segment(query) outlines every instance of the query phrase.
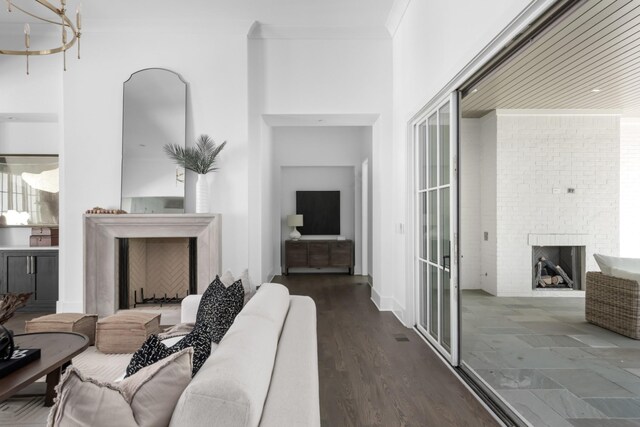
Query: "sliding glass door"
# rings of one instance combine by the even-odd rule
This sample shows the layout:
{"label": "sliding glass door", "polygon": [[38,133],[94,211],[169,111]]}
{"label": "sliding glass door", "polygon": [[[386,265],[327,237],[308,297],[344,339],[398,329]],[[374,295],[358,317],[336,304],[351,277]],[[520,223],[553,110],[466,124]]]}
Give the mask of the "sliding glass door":
{"label": "sliding glass door", "polygon": [[454,93],[432,110],[419,119],[414,125],[414,133],[416,161],[416,184],[415,201],[418,231],[416,238],[415,277],[417,282],[418,310],[417,328],[454,365],[458,365],[458,337],[457,234],[457,159],[458,95]]}

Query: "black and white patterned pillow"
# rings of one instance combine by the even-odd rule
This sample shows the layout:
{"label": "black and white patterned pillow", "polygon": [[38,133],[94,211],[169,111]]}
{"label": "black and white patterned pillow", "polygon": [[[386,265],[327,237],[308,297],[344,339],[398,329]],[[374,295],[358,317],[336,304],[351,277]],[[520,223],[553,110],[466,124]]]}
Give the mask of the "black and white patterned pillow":
{"label": "black and white patterned pillow", "polygon": [[170,355],[169,349],[161,342],[157,335],[150,335],[140,348],[134,353],[130,362],[127,368],[125,377],[131,376],[144,367],[149,366]]}
{"label": "black and white patterned pillow", "polygon": [[151,335],[133,355],[126,372],[126,377],[133,375],[139,370],[189,346],[194,349],[192,375],[195,375],[208,358],[211,352],[211,342],[219,343],[228,330],[237,315],[243,307],[244,297],[244,290],[240,279],[226,288],[217,275],[215,280],[211,283],[201,298],[193,330],[177,343],[170,347],[165,346],[156,335]]}
{"label": "black and white patterned pillow", "polygon": [[238,314],[242,310],[244,303],[244,289],[242,285],[242,281],[238,280],[227,288],[217,276],[203,295],[196,319],[196,324],[200,321],[204,323],[208,323],[211,328],[212,342],[219,343],[230,327]]}
{"label": "black and white patterned pillow", "polygon": [[194,328],[192,332],[188,334],[182,339],[171,347],[167,347],[156,335],[151,335],[134,354],[127,368],[125,377],[129,377],[137,372],[141,369],[154,363],[170,355],[178,352],[188,347],[193,347],[193,355],[192,376],[195,375],[208,358],[211,352],[211,342],[210,335],[201,329]]}

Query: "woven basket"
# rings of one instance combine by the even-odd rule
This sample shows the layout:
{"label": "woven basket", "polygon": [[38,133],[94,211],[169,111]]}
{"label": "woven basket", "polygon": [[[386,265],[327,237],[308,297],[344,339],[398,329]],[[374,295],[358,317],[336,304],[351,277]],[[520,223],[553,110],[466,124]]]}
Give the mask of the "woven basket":
{"label": "woven basket", "polygon": [[94,345],[95,337],[95,331],[97,315],[92,315],[80,313],[57,313],[36,318],[25,322],[25,332],[29,333],[44,332],[74,332],[86,335],[89,339],[90,345]]}
{"label": "woven basket", "polygon": [[635,281],[608,276],[598,272],[587,272],[585,311],[586,320],[591,323],[634,339],[640,339],[640,285]]}

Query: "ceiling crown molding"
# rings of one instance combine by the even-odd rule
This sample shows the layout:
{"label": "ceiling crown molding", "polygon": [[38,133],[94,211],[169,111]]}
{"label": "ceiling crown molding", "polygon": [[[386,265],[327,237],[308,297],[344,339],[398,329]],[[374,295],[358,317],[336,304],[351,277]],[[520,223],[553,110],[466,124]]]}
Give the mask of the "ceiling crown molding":
{"label": "ceiling crown molding", "polygon": [[385,24],[387,29],[391,37],[395,36],[395,34],[400,24],[409,5],[411,0],[394,0]]}
{"label": "ceiling crown molding", "polygon": [[265,123],[272,127],[299,127],[352,126],[373,126],[377,121],[379,117],[379,113],[370,113],[368,114],[263,114],[262,117]]}
{"label": "ceiling crown molding", "polygon": [[253,39],[315,39],[319,40],[362,39],[389,39],[390,37],[385,27],[302,27],[271,25],[265,24],[258,22],[254,22],[248,34],[248,38]]}

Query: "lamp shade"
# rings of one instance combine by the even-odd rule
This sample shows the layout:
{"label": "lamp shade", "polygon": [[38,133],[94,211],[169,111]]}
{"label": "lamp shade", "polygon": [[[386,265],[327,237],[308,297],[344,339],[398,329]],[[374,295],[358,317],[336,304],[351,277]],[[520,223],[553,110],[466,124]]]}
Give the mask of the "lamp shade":
{"label": "lamp shade", "polygon": [[288,226],[294,227],[303,226],[303,215],[299,214],[294,214],[296,215],[289,215],[287,218],[287,222]]}

